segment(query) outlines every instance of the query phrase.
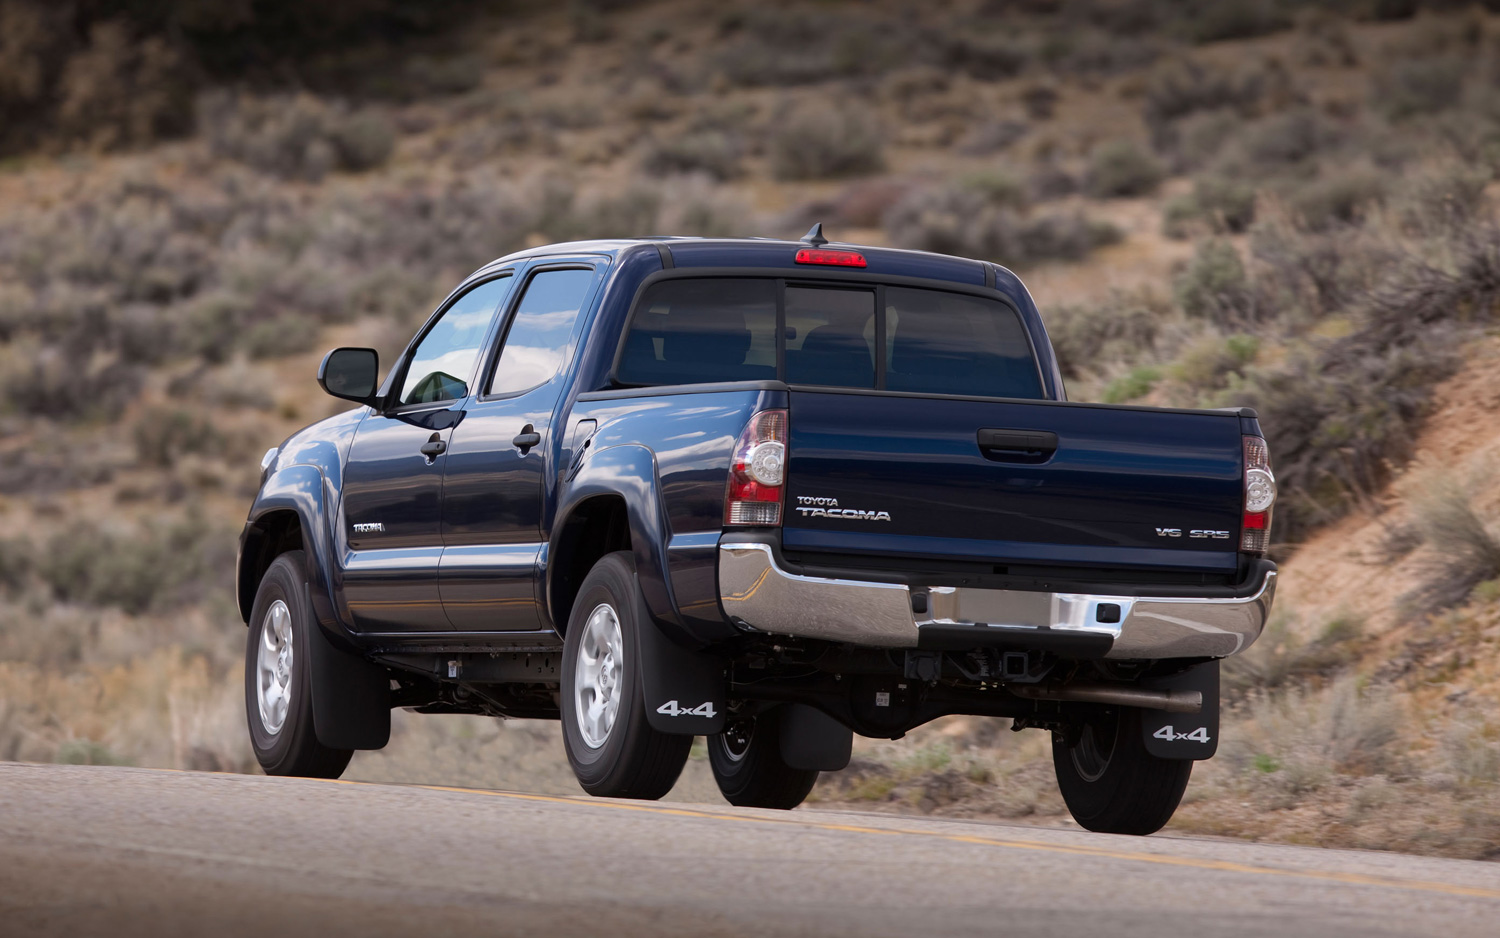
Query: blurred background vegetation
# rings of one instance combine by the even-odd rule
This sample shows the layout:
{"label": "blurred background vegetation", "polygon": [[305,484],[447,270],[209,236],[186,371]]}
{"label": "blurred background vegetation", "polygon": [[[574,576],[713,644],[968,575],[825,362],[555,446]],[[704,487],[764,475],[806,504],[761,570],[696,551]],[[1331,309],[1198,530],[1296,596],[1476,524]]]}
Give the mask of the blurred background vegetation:
{"label": "blurred background vegetation", "polygon": [[[703,0],[332,0],[0,0],[0,758],[253,770],[242,731],[241,627],[229,593],[235,539],[265,448],[338,408],[311,380],[319,352],[341,342],[376,345],[387,363],[450,286],[478,264],[523,246],[573,238],[660,233],[795,236],[821,220],[834,238],[985,257],[1019,270],[1041,305],[1074,400],[1259,408],[1282,487],[1275,532],[1286,571],[1274,629],[1228,672],[1224,755],[1199,769],[1177,827],[1246,836],[1495,857],[1500,838],[1500,480],[1500,218],[1500,3],[1393,0],[985,0],[708,3]],[[1063,821],[1040,736],[1003,733],[1003,721],[949,719],[897,743],[864,744],[852,769],[824,780],[815,796],[830,804]],[[356,758],[353,776],[573,790],[552,726],[401,714],[391,748]],[[699,758],[677,796],[716,797]]]}

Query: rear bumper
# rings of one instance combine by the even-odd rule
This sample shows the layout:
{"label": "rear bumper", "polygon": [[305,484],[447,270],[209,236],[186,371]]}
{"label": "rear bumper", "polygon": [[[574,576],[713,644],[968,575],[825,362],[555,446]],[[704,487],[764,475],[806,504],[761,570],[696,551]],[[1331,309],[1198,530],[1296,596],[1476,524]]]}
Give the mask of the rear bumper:
{"label": "rear bumper", "polygon": [[804,576],[782,569],[770,545],[756,542],[720,543],[718,577],[720,601],[726,614],[740,627],[760,632],[895,648],[968,648],[1001,646],[1055,650],[1073,657],[1124,659],[1224,657],[1243,651],[1260,636],[1271,608],[1276,581],[1276,570],[1268,568],[1243,596],[1209,598],[1120,596],[1096,594],[939,587],[927,589],[927,612],[913,613],[913,589],[905,584]]}

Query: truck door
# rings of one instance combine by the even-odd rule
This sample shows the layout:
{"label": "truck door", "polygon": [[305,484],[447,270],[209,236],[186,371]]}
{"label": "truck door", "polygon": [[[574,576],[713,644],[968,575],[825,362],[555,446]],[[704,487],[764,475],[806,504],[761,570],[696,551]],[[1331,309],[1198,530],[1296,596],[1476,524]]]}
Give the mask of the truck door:
{"label": "truck door", "polygon": [[348,548],[343,558],[344,596],[357,629],[372,632],[451,629],[440,602],[437,571],[443,548],[440,526],[441,493],[452,433],[464,416],[462,408],[479,367],[479,358],[499,307],[513,283],[509,274],[480,283],[457,298],[430,323],[408,357],[397,363],[396,397],[384,411],[369,415],[358,428],[345,468],[341,511]]}
{"label": "truck door", "polygon": [[580,340],[580,318],[603,278],[602,262],[591,260],[553,263],[531,270],[524,290],[507,320],[483,390],[467,404],[463,422],[453,430],[446,457],[441,530],[445,546],[439,576],[442,603],[455,630],[531,632],[544,628],[539,605],[538,560],[544,540],[541,527],[545,488],[556,483],[557,467],[552,465],[567,428],[555,424],[553,414],[569,374],[568,366]]}

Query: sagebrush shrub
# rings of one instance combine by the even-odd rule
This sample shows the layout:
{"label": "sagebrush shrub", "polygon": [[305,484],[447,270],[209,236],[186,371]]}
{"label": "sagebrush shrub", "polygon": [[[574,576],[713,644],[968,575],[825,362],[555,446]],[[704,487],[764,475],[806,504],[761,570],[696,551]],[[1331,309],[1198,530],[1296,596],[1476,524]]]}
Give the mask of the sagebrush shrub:
{"label": "sagebrush shrub", "polygon": [[1190,316],[1204,318],[1216,323],[1227,324],[1242,321],[1252,313],[1253,299],[1245,266],[1237,248],[1230,242],[1219,239],[1209,239],[1199,245],[1191,261],[1175,281],[1174,293],[1179,306]]}
{"label": "sagebrush shrub", "polygon": [[317,181],[336,167],[358,172],[376,167],[387,161],[395,147],[395,130],[388,118],[372,110],[350,112],[342,103],[325,101],[306,93],[258,98],[223,90],[201,94],[197,104],[198,127],[213,152],[281,178]]}
{"label": "sagebrush shrub", "polygon": [[1414,612],[1428,613],[1456,606],[1467,600],[1477,585],[1500,576],[1500,535],[1480,515],[1474,504],[1476,493],[1483,490],[1482,479],[1465,481],[1445,471],[1427,475],[1416,497],[1410,500],[1415,528],[1429,548],[1421,554],[1422,578],[1419,585],[1403,596],[1403,604]]}
{"label": "sagebrush shrub", "polygon": [[845,177],[876,172],[884,167],[884,137],[877,115],[868,107],[848,104],[839,106],[824,102],[812,102],[793,109],[785,118],[773,122],[768,148],[772,172],[779,179],[789,180]]}
{"label": "sagebrush shrub", "polygon": [[1108,302],[1086,306],[1061,306],[1044,312],[1044,322],[1061,370],[1066,377],[1078,378],[1086,371],[1095,371],[1112,362],[1133,362],[1150,349],[1160,333],[1161,323],[1167,311],[1154,298],[1117,295]]}
{"label": "sagebrush shrub", "polygon": [[709,129],[665,138],[653,142],[642,157],[641,167],[644,172],[655,176],[702,172],[718,180],[732,179],[740,174],[740,148],[736,140],[725,131]]}
{"label": "sagebrush shrub", "polygon": [[1026,212],[1004,204],[997,205],[981,191],[961,185],[913,189],[892,206],[885,216],[885,229],[894,243],[907,248],[993,260],[1009,266],[1022,266],[1048,260],[1079,259],[1097,247],[1116,241],[1122,236],[1113,226],[1091,220],[1080,213]]}
{"label": "sagebrush shrub", "polygon": [[1255,219],[1257,193],[1253,186],[1222,176],[1204,176],[1195,181],[1193,193],[1170,200],[1163,209],[1163,229],[1168,236],[1179,238],[1188,236],[1193,222],[1201,222],[1213,233],[1244,233]]}
{"label": "sagebrush shrub", "polygon": [[1117,139],[1100,144],[1090,153],[1090,166],[1087,185],[1091,194],[1102,197],[1137,196],[1147,194],[1155,190],[1165,175],[1165,170],[1159,161],[1134,141],[1127,139]]}
{"label": "sagebrush shrub", "polygon": [[1384,176],[1377,172],[1357,168],[1350,170],[1344,170],[1291,187],[1286,197],[1289,208],[1300,225],[1312,231],[1323,231],[1338,225],[1347,225],[1360,223],[1369,211],[1385,199],[1388,184]]}
{"label": "sagebrush shrub", "polygon": [[1371,82],[1370,101],[1389,119],[1395,121],[1436,113],[1454,107],[1460,102],[1465,78],[1470,66],[1464,58],[1447,55],[1435,55],[1427,58],[1391,62],[1385,69],[1376,73]]}
{"label": "sagebrush shrub", "polygon": [[1143,97],[1143,116],[1158,150],[1170,150],[1177,142],[1177,122],[1193,113],[1229,110],[1244,116],[1252,114],[1266,92],[1266,75],[1260,71],[1233,71],[1205,64],[1193,59],[1182,58],[1159,65],[1148,77]]}

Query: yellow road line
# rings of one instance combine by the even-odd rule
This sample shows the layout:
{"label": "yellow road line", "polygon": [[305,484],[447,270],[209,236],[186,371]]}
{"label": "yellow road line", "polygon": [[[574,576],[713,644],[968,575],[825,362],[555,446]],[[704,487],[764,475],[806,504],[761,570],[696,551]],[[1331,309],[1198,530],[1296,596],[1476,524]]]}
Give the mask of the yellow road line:
{"label": "yellow road line", "polygon": [[1500,890],[1427,881],[1401,879],[1333,871],[1284,869],[1229,861],[1196,858],[1154,853],[947,833],[938,831],[872,827],[824,822],[790,817],[785,819],[755,817],[657,805],[452,787],[420,785],[415,787],[436,791],[484,795],[503,798],[734,822],[790,826],[831,831],[897,836],[929,837],[955,842],[1030,851],[1046,852],[1256,875],[1298,878],[1480,898],[1500,899]]}

